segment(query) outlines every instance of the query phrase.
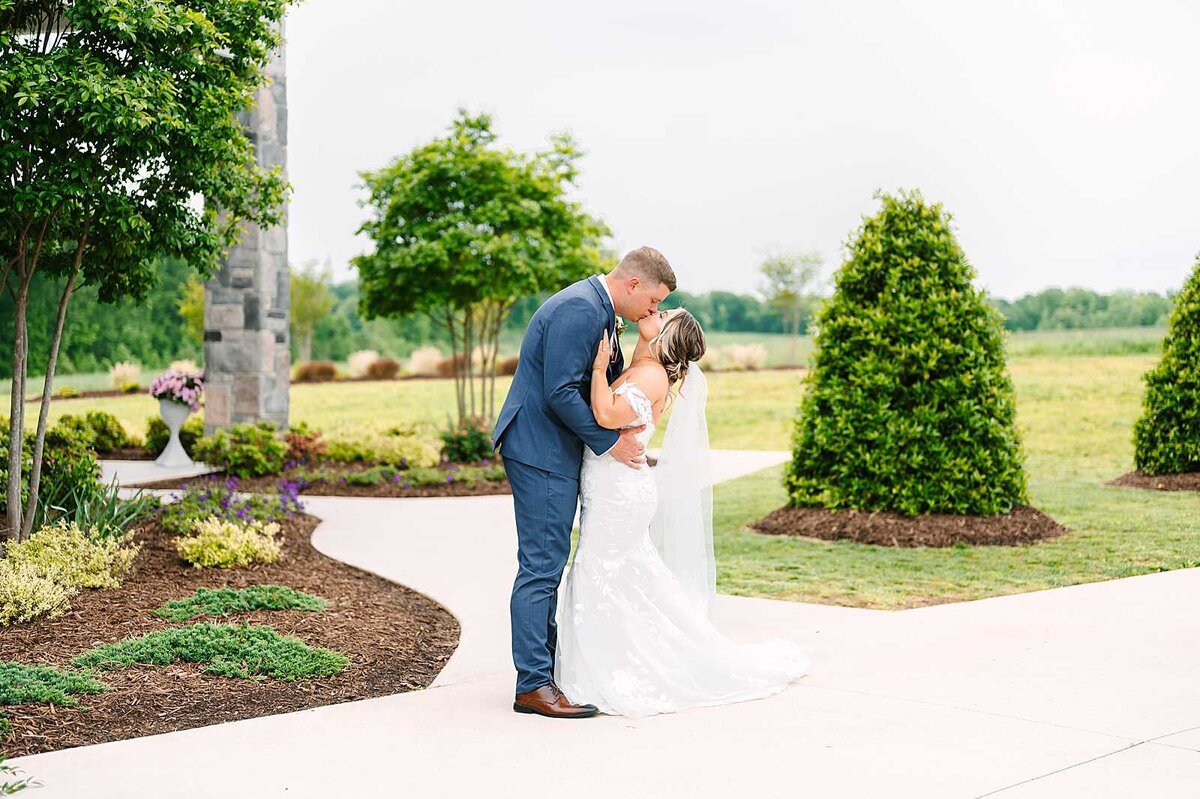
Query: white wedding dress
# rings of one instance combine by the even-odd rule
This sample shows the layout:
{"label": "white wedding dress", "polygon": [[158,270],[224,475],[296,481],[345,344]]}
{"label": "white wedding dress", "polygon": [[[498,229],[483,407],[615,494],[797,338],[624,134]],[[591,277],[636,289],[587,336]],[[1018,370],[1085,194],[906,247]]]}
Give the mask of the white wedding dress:
{"label": "white wedding dress", "polygon": [[[659,554],[649,530],[657,505],[656,479],[648,466],[636,471],[606,455],[598,457],[585,448],[580,481],[581,506],[579,546],[563,584],[556,616],[558,636],[554,670],[555,682],[571,702],[594,704],[604,713],[636,717],[756,699],[776,693],[809,671],[811,652],[780,638],[753,645],[740,645],[723,636],[711,623],[706,609],[684,587]],[[627,381],[613,392],[625,395],[639,416],[627,426],[647,425],[637,438],[645,445],[654,433],[652,403],[637,385]]]}

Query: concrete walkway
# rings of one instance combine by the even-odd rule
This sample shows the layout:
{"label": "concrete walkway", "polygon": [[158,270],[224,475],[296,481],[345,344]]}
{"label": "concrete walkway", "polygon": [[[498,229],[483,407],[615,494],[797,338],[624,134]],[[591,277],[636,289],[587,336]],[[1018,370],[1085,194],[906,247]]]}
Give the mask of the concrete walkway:
{"label": "concrete walkway", "polygon": [[[1090,797],[1193,797],[1200,793],[1200,643],[1193,611],[1200,603],[1200,570],[1189,570],[895,613],[722,596],[717,622],[733,638],[749,641],[775,635],[792,638],[822,653],[811,675],[781,694],[761,701],[637,720],[608,716],[570,723],[514,714],[510,708],[514,677],[508,651],[507,599],[516,560],[511,498],[373,499],[310,497],[306,509],[325,520],[313,535],[316,548],[334,557],[414,588],[445,604],[462,623],[461,645],[431,688],[424,691],[23,758],[15,764],[46,784],[30,797],[461,797],[662,797],[791,796],[832,797]],[[714,468],[724,480],[783,461],[783,453],[720,453]]]}

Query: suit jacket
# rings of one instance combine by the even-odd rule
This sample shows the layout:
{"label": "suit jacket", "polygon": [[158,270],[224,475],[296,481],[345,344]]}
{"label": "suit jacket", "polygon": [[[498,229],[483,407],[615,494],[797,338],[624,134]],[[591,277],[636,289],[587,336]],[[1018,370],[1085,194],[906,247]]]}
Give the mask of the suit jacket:
{"label": "suit jacket", "polygon": [[[584,444],[599,456],[610,450],[620,435],[597,424],[590,407],[591,368],[601,336],[612,336],[615,328],[615,312],[598,275],[575,283],[550,297],[534,314],[523,337],[517,370],[491,436],[500,455],[558,474],[578,479]],[[623,358],[619,346],[606,374],[610,384],[623,370]]]}

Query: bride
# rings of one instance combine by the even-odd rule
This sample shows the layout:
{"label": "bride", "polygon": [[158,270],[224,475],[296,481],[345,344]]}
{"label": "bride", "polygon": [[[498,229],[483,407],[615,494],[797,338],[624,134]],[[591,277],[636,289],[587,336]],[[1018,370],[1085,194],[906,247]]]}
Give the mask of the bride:
{"label": "bride", "polygon": [[632,469],[608,455],[597,456],[585,448],[580,481],[580,541],[557,608],[558,641],[554,667],[555,683],[573,702],[594,704],[601,712],[636,717],[760,698],[780,691],[809,670],[810,652],[780,639],[742,646],[723,636],[708,619],[715,592],[707,428],[705,418],[706,380],[696,363],[706,351],[703,332],[695,318],[683,308],[651,314],[638,322],[639,338],[629,368],[609,387],[604,373],[610,361],[607,337],[601,340],[593,367],[591,406],[599,424],[611,430],[646,425],[637,438],[644,444],[648,442],[663,411],[671,405],[672,413],[658,466]]}

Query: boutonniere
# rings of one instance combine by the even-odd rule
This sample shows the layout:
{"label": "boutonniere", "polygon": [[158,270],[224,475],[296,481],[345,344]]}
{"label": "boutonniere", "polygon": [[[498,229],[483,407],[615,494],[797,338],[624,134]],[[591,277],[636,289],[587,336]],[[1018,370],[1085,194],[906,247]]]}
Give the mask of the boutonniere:
{"label": "boutonniere", "polygon": [[619,316],[615,316],[615,329],[618,336],[622,335],[626,327],[624,319],[618,315]]}

